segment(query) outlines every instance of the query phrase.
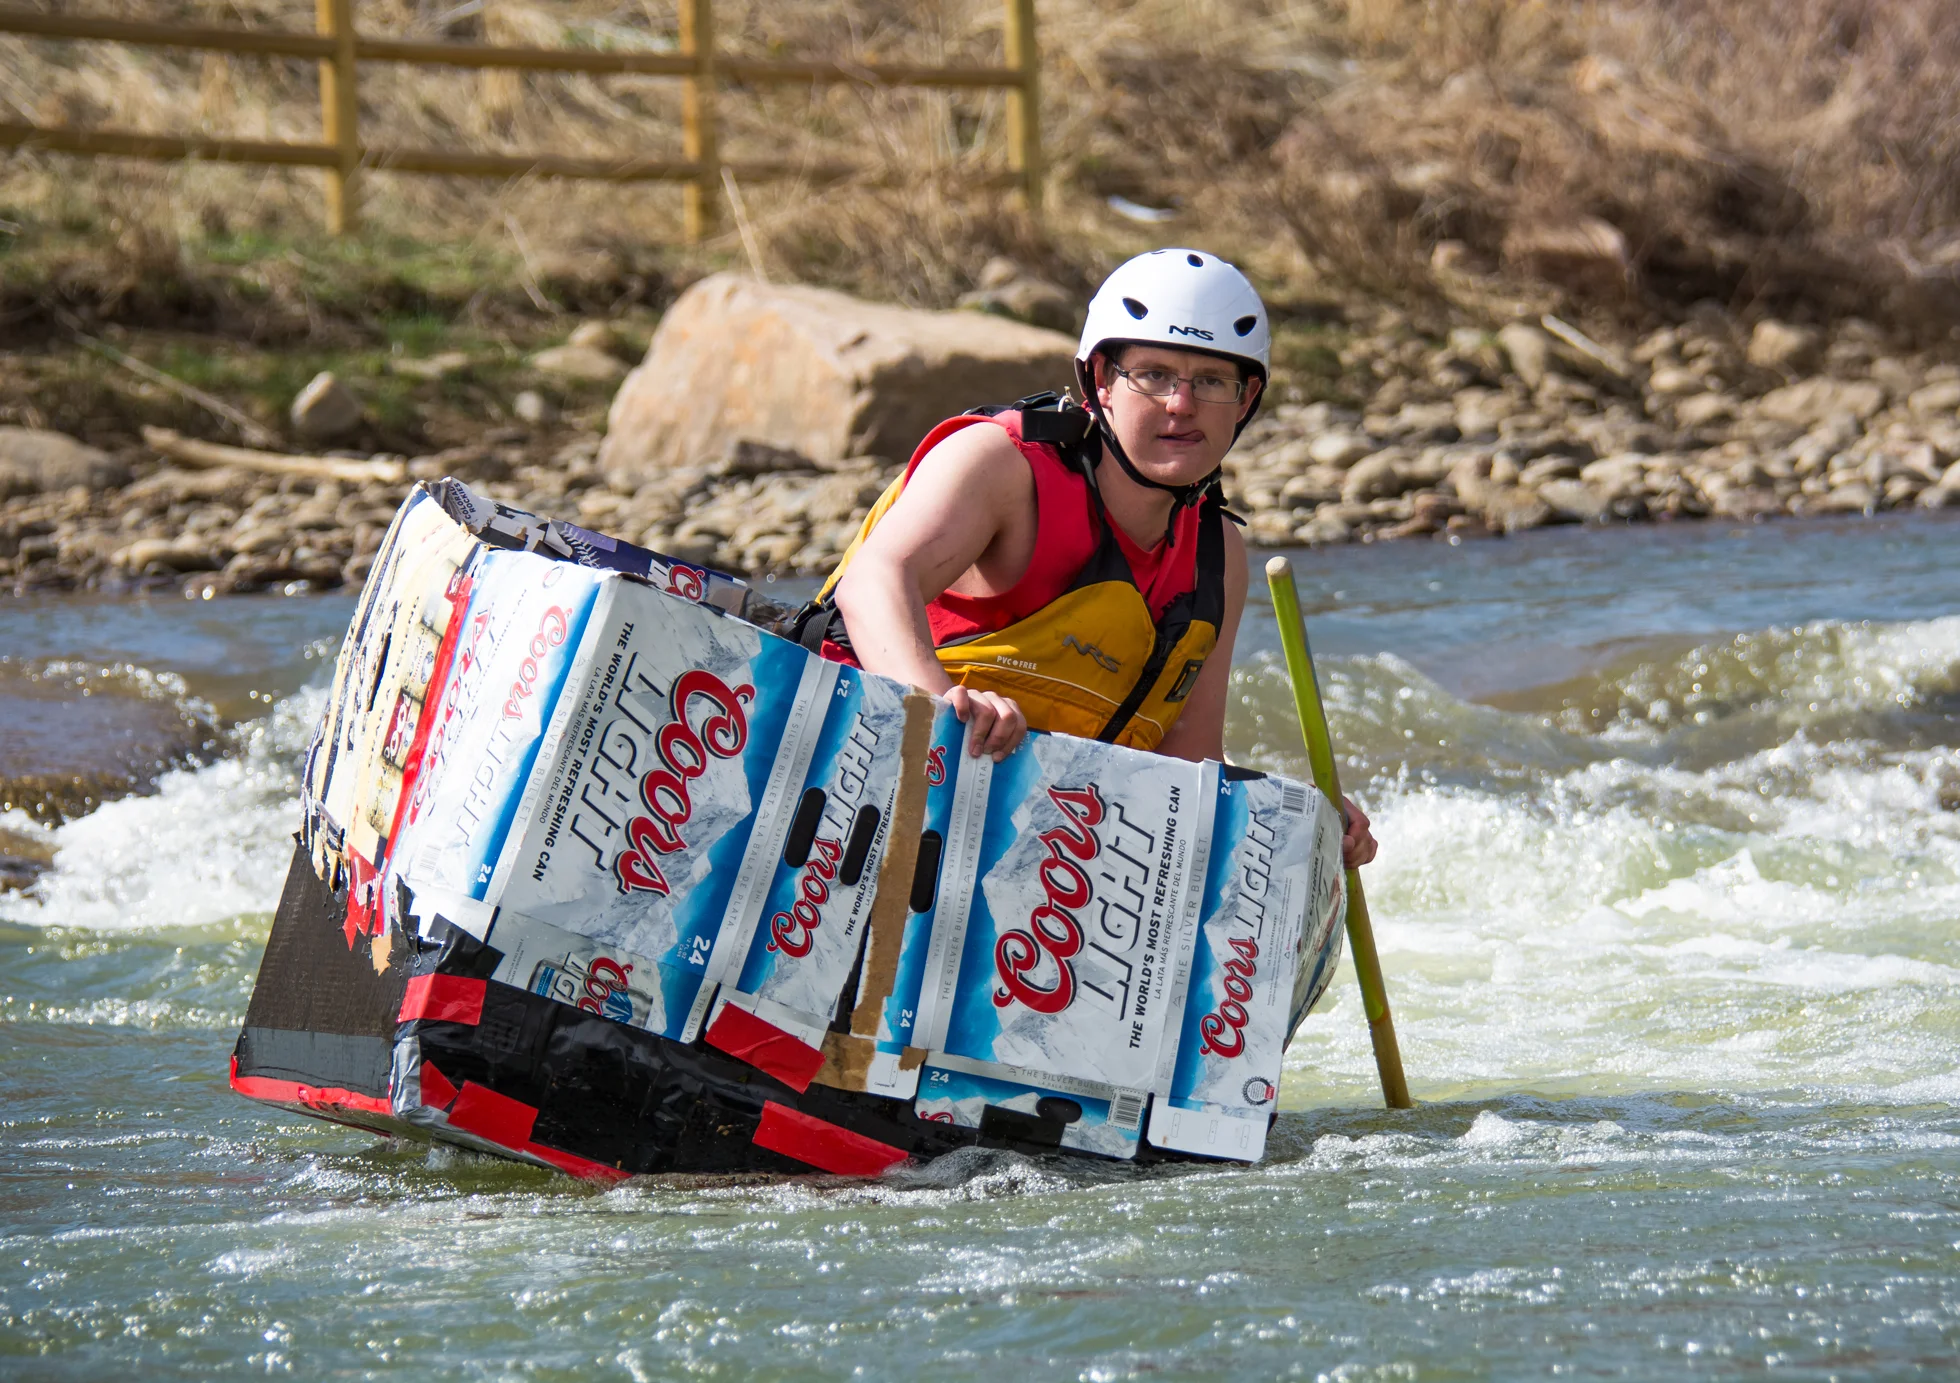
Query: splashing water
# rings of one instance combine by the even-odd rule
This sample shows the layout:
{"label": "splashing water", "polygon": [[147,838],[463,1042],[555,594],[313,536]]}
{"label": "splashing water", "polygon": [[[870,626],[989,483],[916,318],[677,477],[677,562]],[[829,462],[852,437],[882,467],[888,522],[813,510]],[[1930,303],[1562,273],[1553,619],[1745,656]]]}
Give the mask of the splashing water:
{"label": "splashing water", "polygon": [[[1367,879],[1385,966],[1394,978],[1406,1061],[1464,1096],[1524,1088],[1553,1094],[1717,1087],[1732,1092],[1840,1088],[1866,1100],[1952,1099],[1960,1044],[1960,951],[1951,922],[1960,915],[1960,814],[1941,805],[1960,773],[1955,749],[1887,747],[1902,736],[1881,707],[1866,711],[1868,739],[1817,741],[1802,718],[1783,741],[1700,767],[1709,722],[1630,741],[1618,735],[1576,736],[1559,728],[1562,712],[1519,721],[1478,707],[1440,705],[1444,694],[1398,659],[1384,656],[1331,667],[1329,698],[1360,758],[1379,765],[1367,787],[1383,852]],[[1289,1071],[1329,1078],[1328,1099],[1364,1099],[1374,1075],[1356,992],[1337,981],[1334,1021],[1309,1024],[1289,1054]],[[1860,643],[1870,652],[1840,698],[1822,700],[1814,717],[1837,720],[1875,682],[1892,686],[1881,706],[1921,715],[1925,689],[1953,676],[1960,653],[1924,663],[1915,682],[1890,646],[1926,647],[1908,626]],[[1239,670],[1235,687],[1254,720],[1278,721],[1289,703],[1282,674],[1263,664]],[[1423,724],[1433,753],[1393,754],[1406,721]],[[1788,704],[1789,684],[1765,687],[1764,700]],[[1305,768],[1298,753],[1277,757],[1293,772]],[[1645,674],[1660,680],[1687,673],[1663,666]]]}
{"label": "splashing water", "polygon": [[[103,931],[139,931],[162,927],[192,927],[270,912],[284,878],[297,811],[297,765],[326,702],[324,690],[311,687],[280,701],[269,716],[243,726],[234,736],[234,751],[213,765],[162,774],[153,794],[122,798],[41,835],[57,852],[56,866],[26,898],[0,896],[0,920]],[[39,830],[22,812],[0,817],[0,823],[25,831]]]}
{"label": "splashing water", "polygon": [[[1960,576],[1947,556],[1960,530],[1932,519],[1686,534],[1553,535],[1500,545],[1359,550],[1300,563],[1348,788],[1371,811],[1383,853],[1365,877],[1418,1111],[1383,1112],[1353,976],[1345,970],[1293,1045],[1267,1164],[1142,1170],[972,1150],[868,1184],[827,1178],[648,1178],[603,1193],[533,1170],[266,1114],[229,1094],[223,1073],[290,846],[296,760],[320,706],[318,649],[229,734],[225,755],[54,829],[0,821],[58,850],[30,893],[0,896],[1,1133],[10,1149],[0,1262],[0,1368],[10,1377],[258,1373],[557,1378],[995,1376],[1509,1378],[1560,1371],[1627,1376],[1948,1377],[1960,1355]],[[1306,773],[1267,610],[1253,609],[1234,674],[1228,745],[1237,761]],[[238,605],[241,640],[260,611],[295,648],[293,601]],[[155,658],[153,672],[222,707],[210,674]],[[36,656],[129,659],[79,639]]]}

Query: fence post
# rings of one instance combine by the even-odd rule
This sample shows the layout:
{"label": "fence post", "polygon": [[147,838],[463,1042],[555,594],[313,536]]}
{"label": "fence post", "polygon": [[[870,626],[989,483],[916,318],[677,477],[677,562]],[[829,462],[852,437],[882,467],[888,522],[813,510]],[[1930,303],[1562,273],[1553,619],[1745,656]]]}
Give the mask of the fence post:
{"label": "fence post", "polygon": [[351,0],[316,0],[317,31],[335,41],[334,53],[320,62],[320,83],[324,142],[335,147],[339,163],[327,171],[326,217],[329,230],[336,235],[352,234],[359,221],[359,193],[358,174],[361,155],[358,127],[358,105],[354,26]]}
{"label": "fence post", "polygon": [[[508,130],[522,101],[524,92],[522,76],[516,70],[492,68],[479,73],[478,84],[484,126],[502,133]],[[511,24],[508,0],[484,0],[480,13],[485,42],[495,45],[519,45],[523,37]]]}
{"label": "fence post", "polygon": [[684,224],[686,239],[695,243],[710,233],[715,223],[720,171],[715,103],[715,48],[711,0],[679,0],[680,52],[694,59],[694,72],[684,79],[683,118],[683,152],[686,159],[701,166],[697,176],[684,187]]}
{"label": "fence post", "polygon": [[1010,89],[1007,100],[1009,165],[1020,176],[1028,207],[1036,211],[1041,204],[1042,164],[1039,101],[1039,68],[1035,0],[1006,0],[1005,46],[1007,66],[1019,74],[1019,85]]}

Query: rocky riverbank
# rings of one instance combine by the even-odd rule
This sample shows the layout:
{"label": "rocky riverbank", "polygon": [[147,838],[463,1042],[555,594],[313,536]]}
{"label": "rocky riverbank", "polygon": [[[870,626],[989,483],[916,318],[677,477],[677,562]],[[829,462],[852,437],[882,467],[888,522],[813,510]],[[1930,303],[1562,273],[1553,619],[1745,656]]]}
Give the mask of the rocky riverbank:
{"label": "rocky riverbank", "polygon": [[1942,357],[1888,352],[1877,332],[1854,322],[1832,334],[1765,320],[1745,331],[1719,313],[1703,313],[1697,321],[1654,331],[1623,355],[1558,321],[1510,324],[1496,333],[1456,330],[1440,348],[1387,335],[1356,338],[1342,359],[1381,380],[1364,409],[1283,405],[1251,426],[1228,461],[1229,489],[1254,541],[1269,545],[1510,533],[1551,524],[1869,513],[1908,505],[1960,507],[1960,367]]}
{"label": "rocky riverbank", "polygon": [[[1396,329],[1353,334],[1339,353],[1344,393],[1361,404],[1283,402],[1260,415],[1227,461],[1227,492],[1253,543],[1268,546],[1511,534],[1545,525],[1856,514],[1903,507],[1960,507],[1960,365],[1940,354],[1891,351],[1877,332],[1854,321],[1827,333],[1765,320],[1746,328],[1711,310],[1616,350],[1553,320],[1454,332],[1441,342]],[[51,433],[0,428],[0,578],[16,592],[180,588],[192,596],[358,586],[405,484],[324,479],[234,466],[188,468],[139,447],[108,454]],[[469,445],[404,460],[409,479],[456,474],[507,500],[675,554],[751,575],[820,573],[833,564],[897,463],[871,456],[820,466],[793,453],[746,443],[627,491],[608,486],[593,433],[541,439],[535,429],[500,428]]]}

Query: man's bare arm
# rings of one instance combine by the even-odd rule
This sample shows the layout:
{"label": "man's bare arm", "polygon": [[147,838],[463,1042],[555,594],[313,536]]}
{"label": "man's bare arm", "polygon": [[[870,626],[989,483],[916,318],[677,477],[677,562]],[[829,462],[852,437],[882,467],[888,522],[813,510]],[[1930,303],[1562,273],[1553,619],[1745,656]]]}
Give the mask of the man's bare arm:
{"label": "man's bare arm", "polygon": [[1005,755],[1026,731],[1025,717],[1010,698],[954,686],[934,654],[926,606],[995,548],[1012,515],[1032,512],[1034,496],[1032,472],[1002,428],[977,423],[951,435],[924,457],[897,500],[871,532],[842,576],[834,595],[862,667],[944,696],[973,728],[971,751]]}

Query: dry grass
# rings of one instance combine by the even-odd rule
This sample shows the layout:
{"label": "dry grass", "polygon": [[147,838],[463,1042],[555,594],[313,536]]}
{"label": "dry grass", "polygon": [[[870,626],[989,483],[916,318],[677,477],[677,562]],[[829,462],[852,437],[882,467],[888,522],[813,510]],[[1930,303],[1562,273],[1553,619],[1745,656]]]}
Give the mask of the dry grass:
{"label": "dry grass", "polygon": [[[1044,0],[1041,9],[1051,208],[1040,224],[980,182],[1003,169],[1003,96],[837,87],[726,92],[721,109],[727,155],[858,162],[868,173],[859,183],[745,188],[769,272],[903,301],[944,305],[973,284],[987,259],[1002,253],[1071,288],[1085,288],[1123,255],[1165,238],[1208,244],[1249,264],[1285,302],[1383,298],[1449,315],[1499,315],[1521,302],[1565,305],[1600,318],[1671,315],[1709,296],[1739,311],[1822,317],[1853,313],[1911,327],[1950,320],[1960,268],[1960,33],[1935,0],[1639,0],[1551,3],[1540,0],[1131,0]],[[676,189],[375,177],[369,183],[373,243],[447,246],[505,279],[484,288],[520,304],[533,289],[583,311],[667,292],[672,281],[743,255],[733,231],[698,251],[681,251]],[[22,155],[0,163],[0,219],[21,225],[18,241],[73,232],[137,295],[183,263],[183,248],[249,235],[277,244],[314,235],[319,193],[312,175],[261,170],[95,163]],[[202,128],[268,138],[311,138],[317,128],[315,77],[308,64],[0,39],[0,117],[152,129]],[[507,77],[377,66],[363,69],[363,129],[373,141],[592,154],[678,151],[680,84],[653,78]],[[749,54],[962,61],[998,60],[1002,9],[994,0],[822,0],[793,4],[725,0],[716,7],[722,45]],[[450,35],[539,43],[667,45],[676,27],[671,0],[488,0],[488,14],[451,23]],[[89,11],[306,29],[310,0],[84,0]],[[358,0],[360,24],[376,33],[428,33],[451,0]],[[1164,226],[1137,226],[1107,208],[1109,194],[1180,211]]]}
{"label": "dry grass", "polygon": [[1282,138],[1274,196],[1305,251],[1330,272],[1367,283],[1390,277],[1446,290],[1465,270],[1502,273],[1595,304],[1637,313],[1711,297],[1733,308],[1822,316],[1856,313],[1914,326],[1951,320],[1959,260],[1960,40],[1936,0],[1793,0],[1774,6],[1736,0],[1565,5],[1355,0],[1346,7],[1350,45],[1371,75],[1332,92]]}

